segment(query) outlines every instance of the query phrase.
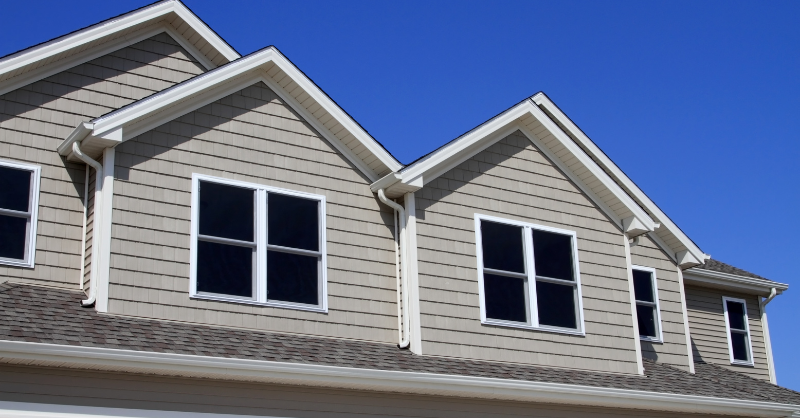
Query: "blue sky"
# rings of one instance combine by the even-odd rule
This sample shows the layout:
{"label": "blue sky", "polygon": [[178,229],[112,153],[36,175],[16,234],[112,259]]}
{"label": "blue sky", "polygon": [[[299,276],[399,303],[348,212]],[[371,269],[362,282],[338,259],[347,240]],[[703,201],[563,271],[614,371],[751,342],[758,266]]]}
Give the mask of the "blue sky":
{"label": "blue sky", "polygon": [[[800,219],[797,208],[800,203],[800,105],[800,1],[617,2],[335,2],[281,1],[263,2],[187,0],[186,4],[243,55],[270,44],[281,50],[403,163],[409,162],[540,90],[546,92],[701,248],[715,258],[792,286],[770,304],[768,310],[779,384],[800,391],[800,361],[796,355],[800,340],[800,280],[793,264],[799,259]],[[81,3],[29,0],[3,2],[3,24],[0,28],[0,56],[21,49],[149,3],[149,1],[88,1]]]}

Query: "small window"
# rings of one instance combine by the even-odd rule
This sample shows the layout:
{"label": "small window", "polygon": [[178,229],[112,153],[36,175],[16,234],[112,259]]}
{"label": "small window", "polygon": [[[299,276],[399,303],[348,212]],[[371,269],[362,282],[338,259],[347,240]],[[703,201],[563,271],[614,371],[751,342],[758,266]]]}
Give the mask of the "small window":
{"label": "small window", "polygon": [[327,310],[326,300],[324,223],[325,197],[321,196],[198,175],[194,175],[193,212],[192,297],[214,299],[318,311]]}
{"label": "small window", "polygon": [[583,325],[575,232],[480,215],[476,215],[482,323],[583,334]]}
{"label": "small window", "polygon": [[632,271],[639,333],[640,339],[655,342],[663,342],[662,334],[658,294],[656,274],[655,269],[644,267],[634,266]]}
{"label": "small window", "polygon": [[0,264],[24,267],[34,267],[40,169],[36,166],[5,161],[0,161]]}
{"label": "small window", "polygon": [[741,299],[723,297],[723,304],[727,331],[730,360],[732,364],[753,365],[752,350],[747,313],[746,302]]}

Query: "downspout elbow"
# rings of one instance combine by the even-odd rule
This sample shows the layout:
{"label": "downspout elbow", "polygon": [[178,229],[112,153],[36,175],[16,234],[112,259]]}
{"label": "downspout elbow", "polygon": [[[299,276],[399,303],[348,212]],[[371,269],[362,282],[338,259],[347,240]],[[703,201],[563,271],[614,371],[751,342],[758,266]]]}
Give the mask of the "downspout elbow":
{"label": "downspout elbow", "polygon": [[[81,141],[77,141],[72,144],[73,154],[79,159],[95,169],[97,178],[96,182],[101,181],[102,177],[103,167],[100,163],[84,154],[80,148]],[[96,273],[97,267],[93,265],[91,273],[92,277],[91,281],[90,294],[88,298],[81,301],[81,305],[85,307],[91,306],[96,303],[97,293],[97,286]],[[95,200],[95,206],[98,204]]]}
{"label": "downspout elbow", "polygon": [[762,309],[770,302],[774,299],[777,294],[777,290],[774,286],[770,291],[770,295],[765,299],[760,302],[760,305]]}
{"label": "downspout elbow", "polygon": [[399,246],[399,259],[395,261],[401,264],[401,274],[398,278],[398,294],[399,292],[402,308],[402,330],[398,346],[402,349],[409,347],[410,341],[409,299],[408,274],[407,275],[408,266],[406,257],[407,253],[405,246],[406,242],[405,209],[400,205],[388,199],[385,195],[384,189],[379,189],[377,193],[379,198],[382,202],[398,212],[400,221]]}

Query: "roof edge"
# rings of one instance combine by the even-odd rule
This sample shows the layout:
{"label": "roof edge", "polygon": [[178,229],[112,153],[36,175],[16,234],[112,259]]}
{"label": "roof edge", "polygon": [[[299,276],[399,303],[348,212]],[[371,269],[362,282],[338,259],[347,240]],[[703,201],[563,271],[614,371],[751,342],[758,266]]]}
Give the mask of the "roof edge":
{"label": "roof edge", "polygon": [[226,358],[64,345],[11,341],[0,341],[0,357],[6,361],[24,361],[48,365],[126,371],[144,371],[161,375],[198,376],[226,379],[320,386],[332,388],[351,389],[490,399],[499,399],[613,408],[640,409],[690,413],[708,413],[732,415],[751,415],[765,417],[780,417],[799,412],[800,406],[779,403],[652,392],[629,389],[617,389],[565,384],[467,376],[354,368],[296,363]]}
{"label": "roof edge", "polygon": [[776,293],[779,294],[789,289],[789,285],[784,283],[721,272],[695,268],[684,270],[684,281],[691,284],[710,285],[713,287],[720,287],[733,289],[749,293],[753,292],[764,296],[769,295],[772,288],[776,288]]}

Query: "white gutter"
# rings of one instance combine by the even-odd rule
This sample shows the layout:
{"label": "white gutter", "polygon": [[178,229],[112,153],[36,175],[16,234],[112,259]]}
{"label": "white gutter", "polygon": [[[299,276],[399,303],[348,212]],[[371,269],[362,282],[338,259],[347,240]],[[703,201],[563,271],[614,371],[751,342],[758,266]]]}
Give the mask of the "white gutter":
{"label": "white gutter", "polygon": [[761,315],[762,331],[765,344],[765,350],[767,355],[770,383],[777,384],[776,374],[771,344],[770,334],[768,325],[766,309],[766,305],[774,299],[777,294],[777,290],[773,287],[768,298],[762,300],[759,296],[759,303]]}
{"label": "white gutter", "polygon": [[0,340],[0,357],[5,361],[27,360],[28,364],[52,365],[129,372],[141,372],[172,376],[184,376],[307,385],[334,388],[457,397],[472,399],[509,400],[530,402],[691,413],[700,413],[763,417],[788,417],[800,410],[800,406],[770,402],[651,392],[631,389],[620,389],[568,384],[417,372],[408,372],[255,360],[114,349]]}
{"label": "white gutter", "polygon": [[[103,167],[100,163],[84,154],[80,149],[81,139],[72,143],[72,150],[74,155],[81,160],[95,169],[96,173],[96,190],[102,189],[103,175]],[[91,277],[90,282],[90,294],[88,299],[81,301],[82,306],[90,306],[94,304],[96,300],[98,283],[97,278],[97,267],[96,263],[92,263]],[[95,193],[95,219],[99,214],[97,210],[99,199],[97,190]],[[92,259],[96,260],[97,245],[94,245]],[[94,230],[94,241],[97,242],[98,231]],[[86,221],[84,218],[84,250],[85,248],[85,235]],[[86,199],[85,201],[84,212],[86,212]],[[83,275],[80,282],[83,283]],[[88,176],[88,166],[87,168],[87,178]],[[87,190],[88,188],[88,180],[87,182]],[[83,259],[82,264],[83,267]]]}
{"label": "white gutter", "polygon": [[749,277],[703,269],[691,268],[684,271],[684,278],[685,282],[716,287],[732,288],[741,292],[750,293],[758,292],[763,295],[768,295],[773,288],[779,294],[788,289],[789,285],[764,279]]}
{"label": "white gutter", "polygon": [[407,348],[410,344],[410,327],[408,274],[409,266],[407,262],[405,212],[404,208],[400,205],[390,200],[385,196],[384,189],[379,189],[377,193],[380,200],[387,205],[395,210],[395,214],[399,214],[400,231],[400,235],[397,234],[397,225],[395,222],[395,235],[399,241],[399,245],[396,245],[396,251],[400,250],[396,257],[396,268],[398,291],[398,315],[403,318],[399,325],[399,348]]}

